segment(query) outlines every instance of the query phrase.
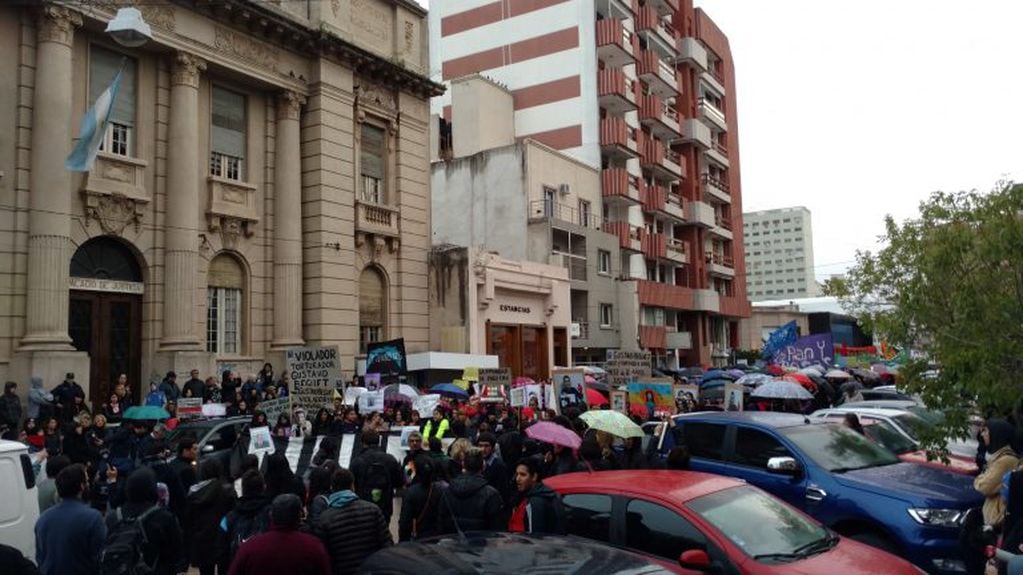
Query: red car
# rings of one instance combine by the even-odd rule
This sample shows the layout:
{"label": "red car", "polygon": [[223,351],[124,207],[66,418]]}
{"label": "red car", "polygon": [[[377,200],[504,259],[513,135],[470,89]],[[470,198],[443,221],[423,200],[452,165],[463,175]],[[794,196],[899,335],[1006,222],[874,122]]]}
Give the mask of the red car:
{"label": "red car", "polygon": [[649,470],[565,474],[543,480],[547,485],[563,496],[568,533],[600,541],[643,554],[675,573],[694,575],[710,571],[724,575],[875,575],[916,575],[923,572],[907,561],[877,549],[837,535],[786,503],[742,481],[698,472]]}

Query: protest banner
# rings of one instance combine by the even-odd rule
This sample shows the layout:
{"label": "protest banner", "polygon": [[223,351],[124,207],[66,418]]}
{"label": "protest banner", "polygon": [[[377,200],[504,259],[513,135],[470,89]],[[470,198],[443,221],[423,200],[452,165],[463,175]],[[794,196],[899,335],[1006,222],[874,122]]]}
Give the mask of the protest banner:
{"label": "protest banner", "polygon": [[365,371],[368,375],[372,373],[380,374],[384,383],[394,383],[398,376],[406,374],[407,370],[407,363],[404,340],[400,338],[383,342],[375,342],[367,344],[366,367]]}
{"label": "protest banner", "polygon": [[254,427],[249,430],[250,435],[249,450],[249,454],[271,453],[275,453],[275,445],[272,438],[269,426]]}
{"label": "protest banner", "polygon": [[319,346],[315,347],[297,347],[287,348],[286,353],[287,368],[292,380],[292,386],[290,394],[292,409],[304,409],[307,414],[315,414],[320,408],[331,405],[335,382],[341,379],[340,357],[337,346]]}
{"label": "protest banner", "polygon": [[635,351],[609,350],[607,354],[608,360],[606,368],[608,383],[612,386],[624,386],[631,382],[651,377],[651,355],[649,351]]}
{"label": "protest banner", "polygon": [[610,393],[610,406],[611,410],[619,412],[628,416],[627,397],[627,391],[613,390]]}
{"label": "protest banner", "polygon": [[563,414],[567,408],[581,408],[587,404],[586,399],[584,379],[584,373],[582,369],[557,369],[551,371],[552,381],[555,391],[556,403],[559,414]]}
{"label": "protest banner", "polygon": [[381,374],[377,373],[366,373],[363,378],[364,386],[367,391],[378,391],[381,387]]}
{"label": "protest banner", "polygon": [[441,398],[440,394],[425,394],[413,399],[412,408],[417,411],[424,420],[431,417],[434,410],[439,403]]}
{"label": "protest banner", "polygon": [[678,413],[684,413],[692,411],[698,406],[699,401],[699,386],[694,384],[674,384],[673,389],[674,402]]}
{"label": "protest banner", "polygon": [[375,392],[367,391],[358,396],[358,409],[360,414],[368,414],[374,412],[382,412],[384,409],[384,391],[380,390]]}
{"label": "protest banner", "polygon": [[512,378],[511,370],[507,368],[497,368],[493,369],[478,369],[478,378],[477,389],[482,402],[499,402],[504,401],[508,390],[511,386]]}
{"label": "protest banner", "polygon": [[526,387],[519,387],[510,389],[510,406],[513,408],[526,407]]}
{"label": "protest banner", "polygon": [[744,386],[740,384],[732,383],[724,385],[724,397],[725,401],[724,406],[725,411],[744,411]]}
{"label": "protest banner", "polygon": [[177,405],[177,414],[179,419],[184,420],[198,418],[202,416],[202,398],[179,398]]}
{"label": "protest banner", "polygon": [[400,448],[403,450],[408,450],[408,440],[411,433],[420,431],[419,430],[418,426],[405,426],[396,429],[400,429]]}
{"label": "protest banner", "polygon": [[263,412],[266,416],[268,422],[273,425],[276,424],[278,417],[283,413],[288,414],[289,419],[293,417],[290,411],[290,399],[287,397],[261,401],[258,406],[258,410]]}
{"label": "protest banner", "polygon": [[207,418],[226,417],[226,405],[222,403],[210,403],[202,405],[201,410],[202,416]]}
{"label": "protest banner", "polygon": [[343,400],[343,404],[349,406],[355,406],[360,395],[368,391],[365,387],[353,386],[349,386],[344,391]]}
{"label": "protest banner", "polygon": [[835,362],[835,353],[831,334],[820,334],[800,338],[791,344],[784,346],[774,355],[773,362],[779,365],[802,368],[814,365],[832,366]]}
{"label": "protest banner", "polygon": [[648,377],[627,384],[629,409],[630,413],[634,413],[651,420],[662,415],[670,414],[674,406],[674,399],[672,393],[672,380],[668,378],[652,378]]}

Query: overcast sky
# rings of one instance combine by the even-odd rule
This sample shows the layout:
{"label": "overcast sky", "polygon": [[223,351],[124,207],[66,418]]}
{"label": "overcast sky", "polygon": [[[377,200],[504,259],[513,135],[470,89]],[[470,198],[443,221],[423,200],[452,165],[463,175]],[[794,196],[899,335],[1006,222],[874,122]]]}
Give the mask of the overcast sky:
{"label": "overcast sky", "polygon": [[856,249],[874,249],[886,213],[901,219],[915,215],[918,203],[934,190],[990,189],[999,178],[1019,179],[1023,172],[1023,90],[1018,30],[1023,18],[1023,3],[1018,0],[989,0],[966,3],[954,0],[871,0],[843,1],[797,0],[696,0],[729,36],[737,71],[743,200],[745,211],[801,205],[812,210],[816,272],[819,278],[842,271],[852,262]]}

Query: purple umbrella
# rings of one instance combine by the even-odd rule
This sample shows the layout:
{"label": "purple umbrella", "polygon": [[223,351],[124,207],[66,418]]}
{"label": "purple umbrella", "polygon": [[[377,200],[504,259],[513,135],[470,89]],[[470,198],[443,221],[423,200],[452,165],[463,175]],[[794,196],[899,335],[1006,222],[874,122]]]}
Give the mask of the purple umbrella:
{"label": "purple umbrella", "polygon": [[570,448],[574,450],[579,448],[581,444],[581,438],[573,431],[551,422],[546,421],[542,421],[534,424],[526,429],[527,436],[538,441]]}

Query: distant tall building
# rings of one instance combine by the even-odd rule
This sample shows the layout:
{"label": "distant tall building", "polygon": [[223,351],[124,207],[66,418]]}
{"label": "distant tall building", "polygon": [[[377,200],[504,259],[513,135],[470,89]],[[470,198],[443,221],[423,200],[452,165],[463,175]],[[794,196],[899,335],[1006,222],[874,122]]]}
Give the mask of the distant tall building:
{"label": "distant tall building", "polygon": [[814,275],[814,265],[811,214],[805,207],[793,207],[745,213],[743,226],[746,264],[746,282],[750,301],[763,301],[814,297],[821,294]]}

